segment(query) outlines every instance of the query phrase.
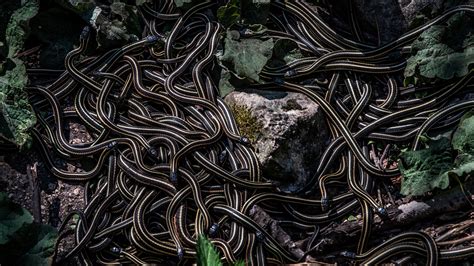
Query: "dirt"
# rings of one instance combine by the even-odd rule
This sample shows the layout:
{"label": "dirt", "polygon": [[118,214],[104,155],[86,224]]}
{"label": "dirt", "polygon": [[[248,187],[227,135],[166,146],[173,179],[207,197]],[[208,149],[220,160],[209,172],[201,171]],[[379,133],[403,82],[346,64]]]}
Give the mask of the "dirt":
{"label": "dirt", "polygon": [[[5,192],[11,200],[19,204],[33,214],[33,179],[28,176],[27,169],[36,166],[36,174],[39,181],[41,218],[40,222],[58,228],[71,211],[84,209],[84,184],[64,181],[54,178],[46,168],[44,161],[41,156],[36,150],[34,144],[32,148],[26,152],[22,153],[8,153],[4,151],[0,151],[0,191]],[[69,123],[69,142],[73,144],[90,142],[92,139],[83,125],[75,123]],[[83,171],[79,162],[74,165],[66,164],[59,158],[54,161],[57,162],[70,172],[78,172]],[[74,240],[70,237],[63,240],[58,251],[61,253],[74,247]]]}

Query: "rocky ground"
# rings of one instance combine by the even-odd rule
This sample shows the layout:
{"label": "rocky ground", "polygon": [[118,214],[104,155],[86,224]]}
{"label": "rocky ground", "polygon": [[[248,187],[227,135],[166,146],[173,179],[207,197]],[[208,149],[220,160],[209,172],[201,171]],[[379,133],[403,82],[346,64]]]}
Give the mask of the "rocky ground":
{"label": "rocky ground", "polygon": [[[52,226],[58,228],[70,212],[84,209],[84,184],[78,183],[65,182],[54,178],[45,167],[43,159],[35,149],[32,149],[24,153],[12,153],[0,152],[0,184],[1,190],[5,191],[10,199],[27,209],[34,216],[35,221],[51,225]],[[85,127],[76,123],[69,123],[70,140],[70,144],[90,142],[92,137],[86,132]],[[65,165],[70,173],[82,171],[82,166],[79,162],[75,165]],[[70,249],[74,244],[73,239],[68,239],[62,243],[60,251]],[[61,164],[60,159],[57,163]]]}

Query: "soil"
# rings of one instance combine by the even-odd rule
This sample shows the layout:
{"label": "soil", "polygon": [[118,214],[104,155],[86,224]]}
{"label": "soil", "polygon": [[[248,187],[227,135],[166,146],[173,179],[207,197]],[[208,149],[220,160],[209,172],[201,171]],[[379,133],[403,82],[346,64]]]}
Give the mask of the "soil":
{"label": "soil", "polygon": [[[27,169],[36,165],[36,171],[39,182],[41,220],[40,222],[58,228],[70,212],[84,209],[84,184],[77,183],[60,180],[53,177],[46,168],[44,161],[36,150],[34,144],[32,148],[26,152],[22,153],[9,153],[4,151],[0,151],[0,192],[6,192],[11,200],[19,204],[33,214],[34,212],[33,193],[34,187],[32,179],[27,175]],[[92,139],[83,126],[76,123],[69,123],[70,141],[71,144],[90,142]],[[56,161],[70,172],[78,172],[83,171],[79,162],[75,165],[65,164],[63,161],[56,159]],[[62,242],[58,251],[61,253],[73,247],[74,243],[73,239],[69,237]]]}

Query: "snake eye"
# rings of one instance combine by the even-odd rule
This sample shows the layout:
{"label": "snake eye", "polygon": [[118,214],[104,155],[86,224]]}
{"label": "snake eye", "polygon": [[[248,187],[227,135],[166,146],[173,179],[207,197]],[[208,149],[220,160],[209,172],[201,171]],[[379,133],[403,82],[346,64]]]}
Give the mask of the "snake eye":
{"label": "snake eye", "polygon": [[110,251],[115,254],[120,254],[122,250],[121,249],[121,248],[115,246],[113,247],[112,247]]}
{"label": "snake eye", "polygon": [[245,144],[250,144],[250,141],[248,137],[242,136],[239,140],[240,143]]}
{"label": "snake eye", "polygon": [[381,217],[384,218],[388,217],[388,213],[385,208],[381,207],[377,209],[378,212]]}

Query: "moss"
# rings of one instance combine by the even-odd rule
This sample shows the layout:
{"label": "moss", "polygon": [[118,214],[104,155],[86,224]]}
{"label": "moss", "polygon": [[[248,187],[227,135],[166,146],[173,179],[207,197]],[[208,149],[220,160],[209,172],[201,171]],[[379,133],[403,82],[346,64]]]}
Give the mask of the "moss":
{"label": "moss", "polygon": [[250,108],[242,105],[232,104],[231,103],[230,107],[233,113],[238,126],[240,130],[241,134],[249,138],[251,142],[255,142],[259,136],[262,129],[263,129],[263,125],[252,113]]}

